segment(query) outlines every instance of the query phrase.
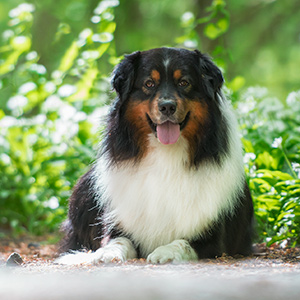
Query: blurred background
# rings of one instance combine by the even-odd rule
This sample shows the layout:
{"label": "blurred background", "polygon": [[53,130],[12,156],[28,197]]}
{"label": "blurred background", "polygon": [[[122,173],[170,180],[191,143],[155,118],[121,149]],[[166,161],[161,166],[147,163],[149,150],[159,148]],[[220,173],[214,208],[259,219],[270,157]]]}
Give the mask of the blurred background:
{"label": "blurred background", "polygon": [[102,127],[100,120],[114,96],[109,80],[111,72],[124,54],[161,46],[183,47],[208,52],[224,73],[226,82],[224,90],[236,110],[240,126],[245,153],[244,158],[246,173],[254,200],[257,223],[256,242],[265,242],[269,245],[283,243],[294,246],[300,243],[300,33],[300,2],[296,0],[283,1],[275,0],[154,0],[150,1],[142,0],[33,0],[25,2],[16,0],[0,0],[0,217],[0,237],[58,233],[59,225],[67,215],[67,200],[76,181],[87,169],[94,158]]}

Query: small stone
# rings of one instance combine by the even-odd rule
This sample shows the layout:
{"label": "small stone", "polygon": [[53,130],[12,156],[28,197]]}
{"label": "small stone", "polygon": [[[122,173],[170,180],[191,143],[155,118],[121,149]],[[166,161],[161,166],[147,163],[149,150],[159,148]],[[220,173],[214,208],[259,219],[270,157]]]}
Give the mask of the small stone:
{"label": "small stone", "polygon": [[15,253],[12,253],[9,257],[6,262],[6,266],[19,266],[24,262],[22,258],[18,253],[14,252]]}
{"label": "small stone", "polygon": [[41,244],[32,242],[28,244],[28,248],[32,250],[37,249],[41,248],[40,247],[40,245]]}

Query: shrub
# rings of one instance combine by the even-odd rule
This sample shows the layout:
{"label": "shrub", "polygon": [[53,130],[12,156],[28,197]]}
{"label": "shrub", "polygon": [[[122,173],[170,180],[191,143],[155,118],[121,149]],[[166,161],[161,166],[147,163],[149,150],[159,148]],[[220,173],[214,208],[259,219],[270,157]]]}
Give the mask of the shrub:
{"label": "shrub", "polygon": [[97,143],[97,128],[102,106],[109,101],[110,96],[108,92],[110,85],[106,74],[101,73],[98,63],[109,50],[111,61],[116,61],[112,44],[115,27],[113,6],[118,5],[118,1],[102,1],[95,10],[93,19],[95,23],[81,32],[77,38],[65,50],[57,69],[50,73],[44,65],[39,64],[39,53],[32,49],[31,40],[31,28],[35,7],[30,4],[22,4],[10,12],[11,19],[8,30],[4,32],[1,50],[2,54],[0,69],[1,79],[0,83],[1,99],[7,99],[0,107],[0,208],[0,227],[10,229],[16,234],[26,232],[40,234],[54,230],[65,216],[67,199],[76,180],[83,172],[94,156],[92,149]]}
{"label": "shrub", "polygon": [[249,177],[249,184],[253,196],[258,230],[258,241],[267,241],[269,245],[278,241],[288,240],[293,245],[300,244],[300,92],[293,92],[289,94],[284,104],[279,99],[270,96],[267,89],[263,88],[249,88],[239,100],[236,104],[237,111],[242,133],[242,138],[245,150],[245,154],[244,158],[246,166],[246,170]]}

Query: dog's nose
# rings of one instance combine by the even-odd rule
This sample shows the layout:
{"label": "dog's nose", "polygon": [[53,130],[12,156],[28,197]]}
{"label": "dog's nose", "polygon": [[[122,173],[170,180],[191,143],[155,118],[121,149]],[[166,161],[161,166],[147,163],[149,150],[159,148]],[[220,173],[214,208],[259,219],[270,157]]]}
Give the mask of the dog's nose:
{"label": "dog's nose", "polygon": [[158,105],[159,111],[164,115],[169,116],[173,115],[176,111],[177,106],[176,102],[175,102],[171,100],[162,100]]}

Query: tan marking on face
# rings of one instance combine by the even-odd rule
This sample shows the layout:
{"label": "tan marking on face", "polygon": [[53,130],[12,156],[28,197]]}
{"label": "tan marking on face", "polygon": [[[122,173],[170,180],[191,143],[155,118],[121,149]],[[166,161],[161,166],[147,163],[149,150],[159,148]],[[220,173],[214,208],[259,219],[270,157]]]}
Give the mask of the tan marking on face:
{"label": "tan marking on face", "polygon": [[196,141],[200,139],[200,141],[202,137],[205,133],[203,129],[203,125],[207,122],[208,116],[208,108],[207,104],[198,102],[199,101],[188,101],[187,108],[186,108],[189,113],[190,111],[190,114],[189,119],[185,127],[183,128],[182,133],[183,137],[185,137],[189,144],[189,150],[190,160],[194,157],[197,145],[196,146]]}
{"label": "tan marking on face", "polygon": [[185,119],[187,112],[188,114],[188,109],[187,104],[186,104],[184,99],[181,98],[176,95],[176,100],[177,106],[176,111],[174,115],[174,116],[178,122],[179,123],[183,122],[184,118]]}
{"label": "tan marking on face", "polygon": [[207,104],[201,103],[197,101],[188,101],[186,111],[191,113],[190,114],[189,119],[187,124],[183,130],[182,133],[184,137],[189,140],[192,140],[194,136],[198,135],[198,136],[203,134],[199,129],[206,121],[208,117],[208,108]]}
{"label": "tan marking on face", "polygon": [[148,136],[152,131],[148,123],[146,115],[147,113],[149,116],[149,102],[147,101],[129,101],[128,105],[126,110],[125,117],[130,123],[134,128],[134,134],[135,140],[140,149],[140,157],[144,156],[147,151],[148,145]]}
{"label": "tan marking on face", "polygon": [[179,70],[176,70],[174,71],[173,76],[175,80],[179,80],[182,76],[182,74],[181,70],[177,69]]}
{"label": "tan marking on face", "polygon": [[160,81],[160,74],[157,70],[153,70],[151,73],[151,76],[153,80],[157,83]]}
{"label": "tan marking on face", "polygon": [[161,112],[159,111],[158,107],[159,99],[161,94],[158,92],[155,97],[151,102],[149,112],[149,116],[154,123],[156,124],[160,123]]}
{"label": "tan marking on face", "polygon": [[125,116],[129,122],[135,126],[138,131],[141,131],[149,133],[151,132],[151,128],[150,127],[144,125],[147,124],[148,126],[147,119],[146,114],[149,114],[149,102],[147,101],[130,101],[127,108]]}

